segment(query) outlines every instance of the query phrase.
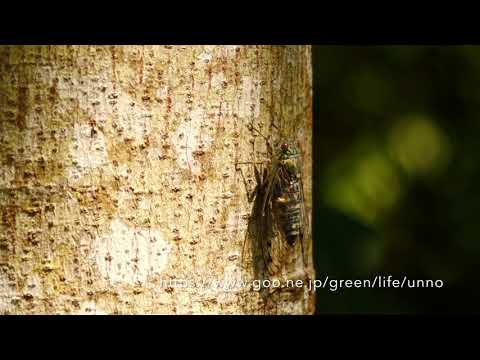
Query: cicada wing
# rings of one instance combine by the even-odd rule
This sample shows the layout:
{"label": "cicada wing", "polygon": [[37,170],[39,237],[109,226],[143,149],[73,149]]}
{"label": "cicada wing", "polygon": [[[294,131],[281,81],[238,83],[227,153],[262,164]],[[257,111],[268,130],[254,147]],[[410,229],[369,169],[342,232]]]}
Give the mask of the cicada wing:
{"label": "cicada wing", "polygon": [[306,210],[305,203],[305,199],[302,179],[300,177],[299,181],[300,185],[301,197],[303,201],[301,203],[301,216],[302,222],[301,220],[302,227],[300,233],[301,246],[303,263],[305,267],[308,267],[307,248],[307,243],[311,238],[311,230],[309,218]]}
{"label": "cicada wing", "polygon": [[279,247],[282,245],[278,238],[274,219],[274,215],[272,211],[272,201],[275,196],[276,180],[276,173],[278,168],[269,169],[265,168],[263,172],[252,212],[252,217],[255,229],[255,237],[257,246],[257,250],[260,256],[261,262],[258,266],[258,271],[259,269],[263,278],[278,273],[279,269]]}
{"label": "cicada wing", "polygon": [[276,247],[275,236],[273,226],[273,215],[270,206],[267,206],[262,216],[262,225],[263,231],[261,235],[260,241],[263,260],[266,272],[270,275],[275,274],[277,270],[276,256],[275,251]]}
{"label": "cicada wing", "polygon": [[281,273],[283,264],[285,263],[287,254],[286,251],[286,245],[281,236],[281,232],[278,214],[276,211],[276,203],[281,193],[281,180],[279,171],[281,170],[277,163],[269,177],[267,179],[267,196],[264,209],[266,229],[268,229],[268,233],[263,242],[264,246],[265,261],[269,275],[275,276]]}
{"label": "cicada wing", "polygon": [[[266,276],[269,267],[272,260],[270,243],[272,235],[272,216],[270,211],[263,211],[263,204],[270,202],[271,194],[267,192],[268,171],[266,167],[261,175],[257,169],[255,169],[255,176],[257,183],[254,196],[252,210],[249,219],[246,238],[244,245],[248,242],[250,243],[252,258],[254,272],[254,276],[258,279],[263,280]],[[243,248],[242,257],[244,251]]]}
{"label": "cicada wing", "polygon": [[248,266],[246,264],[245,250],[247,246],[248,243],[251,243],[251,236],[250,234],[252,230],[250,228],[250,220],[248,226],[243,242],[241,256],[241,267],[243,270],[247,270],[248,268]]}
{"label": "cicada wing", "polygon": [[271,171],[265,173],[266,176],[264,177],[265,193],[268,195],[263,199],[262,204],[262,212],[265,213],[267,209],[267,206],[272,199],[275,186],[278,184],[278,169],[279,171],[278,161],[274,161],[273,165],[272,163]]}
{"label": "cicada wing", "polygon": [[[261,230],[261,226],[257,220],[258,212],[255,205],[258,201],[259,196],[261,196],[262,190],[262,178],[260,173],[256,166],[254,166],[254,173],[256,184],[253,194],[249,195],[247,194],[249,201],[255,200],[251,213],[249,216],[247,229],[243,243],[241,256],[242,260],[242,266],[245,270],[245,250],[248,243],[251,245],[253,261],[255,262],[255,256],[256,252],[254,251],[255,243],[256,243],[255,239],[258,239],[259,233]],[[243,177],[244,184],[247,188],[247,183]]]}

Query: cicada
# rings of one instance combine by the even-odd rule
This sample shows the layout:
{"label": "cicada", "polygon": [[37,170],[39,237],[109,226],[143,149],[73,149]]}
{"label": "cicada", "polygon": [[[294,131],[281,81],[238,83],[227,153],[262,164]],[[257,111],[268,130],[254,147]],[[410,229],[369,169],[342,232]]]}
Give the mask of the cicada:
{"label": "cicada", "polygon": [[293,263],[293,268],[298,265],[296,258],[298,245],[301,249],[300,254],[302,265],[306,267],[305,250],[305,245],[308,229],[308,225],[305,210],[305,203],[302,179],[301,154],[296,145],[292,142],[283,141],[274,147],[269,146],[272,152],[272,161],[263,164],[259,167],[254,163],[254,172],[256,183],[255,189],[249,196],[249,200],[253,202],[247,233],[251,243],[255,275],[261,279],[278,277]]}

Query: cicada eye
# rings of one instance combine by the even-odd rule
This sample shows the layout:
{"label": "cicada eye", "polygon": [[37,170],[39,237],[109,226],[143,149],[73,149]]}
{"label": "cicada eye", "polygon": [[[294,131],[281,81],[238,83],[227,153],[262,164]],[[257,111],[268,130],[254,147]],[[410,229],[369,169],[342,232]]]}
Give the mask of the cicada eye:
{"label": "cicada eye", "polygon": [[281,146],[281,149],[284,151],[288,150],[289,146],[287,143],[283,143]]}

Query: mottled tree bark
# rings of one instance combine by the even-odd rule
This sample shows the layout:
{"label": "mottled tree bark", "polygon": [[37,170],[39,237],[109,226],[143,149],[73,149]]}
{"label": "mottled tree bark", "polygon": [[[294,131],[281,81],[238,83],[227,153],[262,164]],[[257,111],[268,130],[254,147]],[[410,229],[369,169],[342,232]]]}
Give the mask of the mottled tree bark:
{"label": "mottled tree bark", "polygon": [[[6,314],[191,314],[292,313],[305,314],[313,312],[313,295],[310,291],[284,292],[274,299],[275,306],[266,306],[259,293],[250,287],[204,284],[204,281],[252,280],[251,259],[241,256],[251,205],[247,198],[247,191],[236,163],[266,160],[269,156],[264,137],[273,143],[284,133],[299,139],[304,163],[303,175],[307,215],[311,209],[311,74],[310,46],[1,46],[0,51],[0,206],[0,312]],[[253,166],[241,166],[249,185],[254,186]],[[307,273],[312,277],[310,237],[307,241]],[[251,130],[253,125],[263,136]]]}

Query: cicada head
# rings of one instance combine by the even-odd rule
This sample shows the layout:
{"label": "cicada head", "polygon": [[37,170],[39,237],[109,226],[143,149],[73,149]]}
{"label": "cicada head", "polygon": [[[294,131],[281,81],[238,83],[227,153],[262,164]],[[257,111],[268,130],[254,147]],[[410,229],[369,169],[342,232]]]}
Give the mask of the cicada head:
{"label": "cicada head", "polygon": [[299,156],[299,152],[297,148],[291,143],[287,142],[283,142],[280,146],[280,159],[282,160],[286,160],[298,157]]}

